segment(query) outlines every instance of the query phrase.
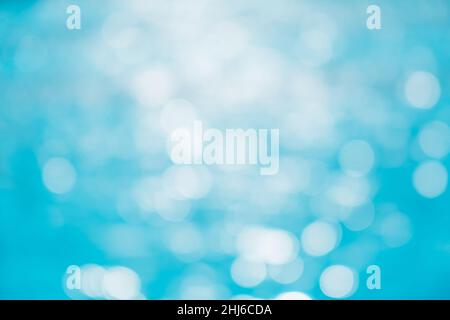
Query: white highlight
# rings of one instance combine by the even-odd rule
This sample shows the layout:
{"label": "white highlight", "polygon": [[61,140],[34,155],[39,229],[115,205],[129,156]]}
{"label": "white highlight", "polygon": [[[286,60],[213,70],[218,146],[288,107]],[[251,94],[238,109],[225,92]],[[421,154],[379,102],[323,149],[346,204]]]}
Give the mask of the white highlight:
{"label": "white highlight", "polygon": [[197,113],[195,108],[189,101],[183,100],[178,99],[169,101],[164,107],[161,112],[160,119],[160,123],[161,127],[165,132],[169,133],[178,128],[185,127],[189,127],[192,123],[198,119]]}
{"label": "white highlight", "polygon": [[414,187],[419,194],[427,198],[435,198],[439,196],[444,193],[447,187],[448,181],[448,174],[447,170],[440,162],[436,161],[426,161],[418,166],[414,172],[413,177],[413,183]]}
{"label": "white highlight", "polygon": [[82,279],[81,283],[82,285],[81,289],[83,293],[89,297],[94,298],[99,298],[103,297],[102,284],[102,279],[106,272],[105,268],[97,265],[86,265],[82,267],[81,275],[82,273]]}
{"label": "white highlight", "polygon": [[320,278],[320,287],[323,293],[328,296],[332,298],[345,298],[349,296],[353,293],[356,288],[356,281],[357,283],[356,275],[354,271],[348,267],[343,265],[333,265],[324,270]]}
{"label": "white highlight", "polygon": [[126,300],[134,299],[138,298],[140,291],[140,280],[137,274],[133,270],[123,267],[114,267],[107,270],[103,278],[102,285],[105,296],[111,299]]}
{"label": "white highlight", "polygon": [[184,166],[183,167],[173,166],[164,173],[164,185],[173,197],[177,199],[199,199],[207,195],[211,188],[212,184],[212,176],[206,168],[198,167],[193,168]]}
{"label": "white highlight", "polygon": [[231,274],[233,281],[237,284],[242,287],[254,287],[258,285],[263,282],[267,275],[266,265],[263,263],[254,262],[239,258],[233,262],[231,269]]}
{"label": "white highlight", "polygon": [[361,231],[369,227],[373,223],[375,216],[375,212],[374,207],[372,203],[368,203],[359,207],[353,208],[347,217],[345,217],[343,222],[348,229],[352,231]]}
{"label": "white highlight", "polygon": [[374,164],[375,158],[374,153],[370,145],[366,141],[360,140],[354,140],[345,144],[341,149],[339,155],[339,162],[343,170],[347,173],[354,176],[361,176],[366,174],[370,172]]}
{"label": "white highlight", "polygon": [[52,192],[56,194],[64,194],[70,192],[75,184],[76,180],[76,172],[73,166],[67,159],[59,157],[55,157],[48,160],[45,164],[43,168],[43,181],[47,189]]}
{"label": "white highlight", "polygon": [[450,130],[449,126],[445,123],[440,121],[433,121],[424,126],[420,132],[418,141],[421,148],[424,153],[428,156],[437,159],[441,159],[445,157],[449,153],[450,149]]}
{"label": "white highlight", "polygon": [[171,75],[166,69],[159,67],[149,69],[142,71],[134,76],[134,77],[131,81],[131,85],[130,90],[137,100],[142,106],[158,107],[167,102],[174,90],[174,83]]}
{"label": "white highlight", "polygon": [[195,260],[201,256],[205,243],[199,230],[193,225],[189,224],[185,224],[176,228],[170,233],[169,238],[169,248],[183,261],[191,262]]}
{"label": "white highlight", "polygon": [[286,292],[282,293],[277,296],[276,296],[275,300],[312,300],[312,298],[306,294],[302,292],[290,291],[292,292]]}
{"label": "white highlight", "polygon": [[383,239],[386,244],[390,247],[396,248],[404,245],[411,239],[412,235],[411,224],[409,218],[404,214],[397,212],[390,214],[381,221],[380,228],[380,232]]}
{"label": "white highlight", "polygon": [[416,71],[410,75],[405,84],[404,93],[407,100],[411,106],[422,109],[428,109],[433,107],[438,101],[440,97],[441,91],[439,82],[437,78],[432,74],[428,72],[422,71]]}
{"label": "white highlight", "polygon": [[368,181],[365,177],[354,177],[347,175],[338,175],[331,180],[331,181],[327,191],[327,196],[336,203],[341,206],[350,208],[359,206],[367,202],[369,198],[371,189],[370,183]]}
{"label": "white highlight", "polygon": [[320,221],[317,221],[307,226],[303,231],[301,237],[301,243],[303,248],[306,253],[312,256],[321,256],[325,255],[330,252],[336,247],[338,239],[338,235],[337,231],[335,227],[329,223]]}
{"label": "white highlight", "polygon": [[299,279],[302,276],[304,268],[304,264],[302,260],[298,258],[292,261],[282,265],[273,265],[268,267],[269,274],[272,279],[278,283],[283,284],[288,284],[293,283]]}
{"label": "white highlight", "polygon": [[281,230],[256,227],[250,227],[240,233],[237,240],[237,249],[240,254],[248,260],[277,265],[284,264],[292,260],[295,256],[297,249],[294,242],[294,237],[287,232]]}

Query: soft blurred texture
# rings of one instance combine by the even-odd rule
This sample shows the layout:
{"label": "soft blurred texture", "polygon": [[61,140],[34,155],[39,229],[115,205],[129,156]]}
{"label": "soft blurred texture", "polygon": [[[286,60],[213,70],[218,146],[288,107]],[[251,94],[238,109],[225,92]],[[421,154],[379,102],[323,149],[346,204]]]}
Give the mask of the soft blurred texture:
{"label": "soft blurred texture", "polygon": [[[450,193],[447,187],[450,143],[450,3],[446,0],[374,1],[220,0],[2,1],[0,5],[0,299],[246,299],[318,299],[339,298],[362,299],[450,299]],[[260,176],[257,167],[177,166],[170,161],[167,142],[172,130],[197,120],[212,128],[280,128],[280,172],[273,176]],[[66,268],[72,264],[82,267],[83,283],[81,290],[65,289]],[[366,28],[367,6],[377,3],[382,9],[382,30],[371,31]],[[66,7],[72,3],[81,6],[82,30],[66,29]],[[382,268],[382,290],[368,290],[366,267],[375,264]]]}

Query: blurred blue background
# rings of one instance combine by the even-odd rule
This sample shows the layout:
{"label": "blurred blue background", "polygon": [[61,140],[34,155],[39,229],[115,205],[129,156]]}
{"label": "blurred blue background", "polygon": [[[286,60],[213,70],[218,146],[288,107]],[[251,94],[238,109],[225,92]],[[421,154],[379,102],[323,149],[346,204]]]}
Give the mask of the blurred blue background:
{"label": "blurred blue background", "polygon": [[[378,1],[244,1],[230,0],[138,1],[0,1],[0,299],[222,299],[247,298],[450,299],[450,195],[447,187],[450,143],[450,3],[444,0]],[[260,176],[256,167],[175,166],[169,158],[167,140],[173,130],[197,120],[212,128],[280,128],[280,172],[273,176]],[[66,29],[66,7],[72,3],[81,7],[82,30]],[[69,265],[81,266],[82,288],[69,291],[64,283]],[[381,6],[382,29],[367,30],[367,8],[371,3]],[[381,290],[368,290],[366,267],[376,264],[381,268]]]}

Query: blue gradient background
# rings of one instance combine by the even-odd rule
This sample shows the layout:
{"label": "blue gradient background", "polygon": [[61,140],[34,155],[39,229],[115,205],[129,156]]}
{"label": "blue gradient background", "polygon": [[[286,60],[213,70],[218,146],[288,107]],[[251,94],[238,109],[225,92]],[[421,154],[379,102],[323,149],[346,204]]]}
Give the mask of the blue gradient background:
{"label": "blue gradient background", "polygon": [[[432,200],[418,194],[411,179],[416,166],[429,158],[418,148],[417,137],[422,127],[431,121],[450,122],[450,3],[446,1],[205,1],[47,1],[1,1],[0,6],[0,299],[49,299],[88,298],[81,293],[70,294],[64,288],[64,274],[69,265],[123,266],[133,270],[140,278],[142,298],[153,299],[184,298],[229,299],[242,294],[269,300],[286,291],[301,291],[316,299],[329,299],[319,288],[320,273],[331,264],[348,265],[359,277],[358,285],[349,299],[450,299],[450,196],[448,190]],[[323,188],[313,194],[282,188],[276,177],[259,177],[257,168],[245,167],[230,171],[205,166],[210,187],[200,199],[189,199],[189,213],[175,222],[139,204],[134,192],[144,177],[162,177],[172,165],[166,149],[167,134],[160,127],[161,110],[173,99],[185,99],[203,122],[214,128],[280,128],[280,174],[285,180],[294,179],[283,160],[288,157],[295,168],[297,161],[320,163],[320,170],[309,167],[309,177],[318,177]],[[237,257],[236,236],[246,225],[279,229],[295,237],[304,266],[302,277],[289,284],[280,284],[267,277],[258,285],[247,289],[234,282],[229,270]],[[339,149],[348,141],[361,138],[369,143],[375,153],[375,164],[365,179],[371,190],[364,201],[373,205],[375,214],[370,227],[354,233],[333,213],[351,210],[327,199],[328,177],[343,174],[339,162]],[[441,91],[438,102],[430,109],[416,109],[404,98],[404,80],[415,70],[429,71],[438,79]],[[317,219],[330,221],[339,231],[340,239],[333,251],[319,258],[306,254],[299,241],[303,228]],[[52,193],[43,182],[43,166],[52,156],[68,159],[76,172],[76,181],[70,192],[60,195]],[[387,213],[397,210],[407,217],[410,240],[401,246],[388,246],[379,227]],[[132,85],[137,74],[150,67],[164,75],[149,84],[150,97]],[[366,7],[373,2],[382,8],[382,30],[370,32],[366,27]],[[375,291],[365,288],[366,266],[377,263],[382,269],[382,289]],[[82,7],[82,30],[66,30],[66,6],[73,3]],[[192,233],[198,240],[188,253],[174,252],[169,241],[180,230],[187,230],[184,241],[188,244]],[[303,33],[311,29],[323,37],[315,49],[301,43]],[[144,190],[149,197],[159,191],[157,187]],[[448,169],[448,156],[438,159]]]}

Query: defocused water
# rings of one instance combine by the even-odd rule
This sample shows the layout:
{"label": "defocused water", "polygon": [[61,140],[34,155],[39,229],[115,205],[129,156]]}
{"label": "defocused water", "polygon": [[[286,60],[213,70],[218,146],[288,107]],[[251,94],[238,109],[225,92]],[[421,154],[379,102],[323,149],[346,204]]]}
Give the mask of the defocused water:
{"label": "defocused water", "polygon": [[[450,221],[448,179],[450,140],[450,2],[443,0],[355,1],[238,0],[128,1],[2,1],[0,5],[0,299],[92,298],[157,299],[305,298],[322,299],[337,297],[361,299],[450,298]],[[172,130],[199,120],[213,128],[280,128],[280,172],[275,176],[260,176],[256,167],[176,166],[170,160],[167,143]],[[65,271],[70,264],[82,267],[83,290],[71,291],[65,288]],[[82,30],[66,29],[66,7],[72,3],[81,6]],[[381,6],[382,30],[366,29],[366,9],[371,3]],[[382,275],[382,290],[369,290],[366,286],[368,265],[379,265]]]}

